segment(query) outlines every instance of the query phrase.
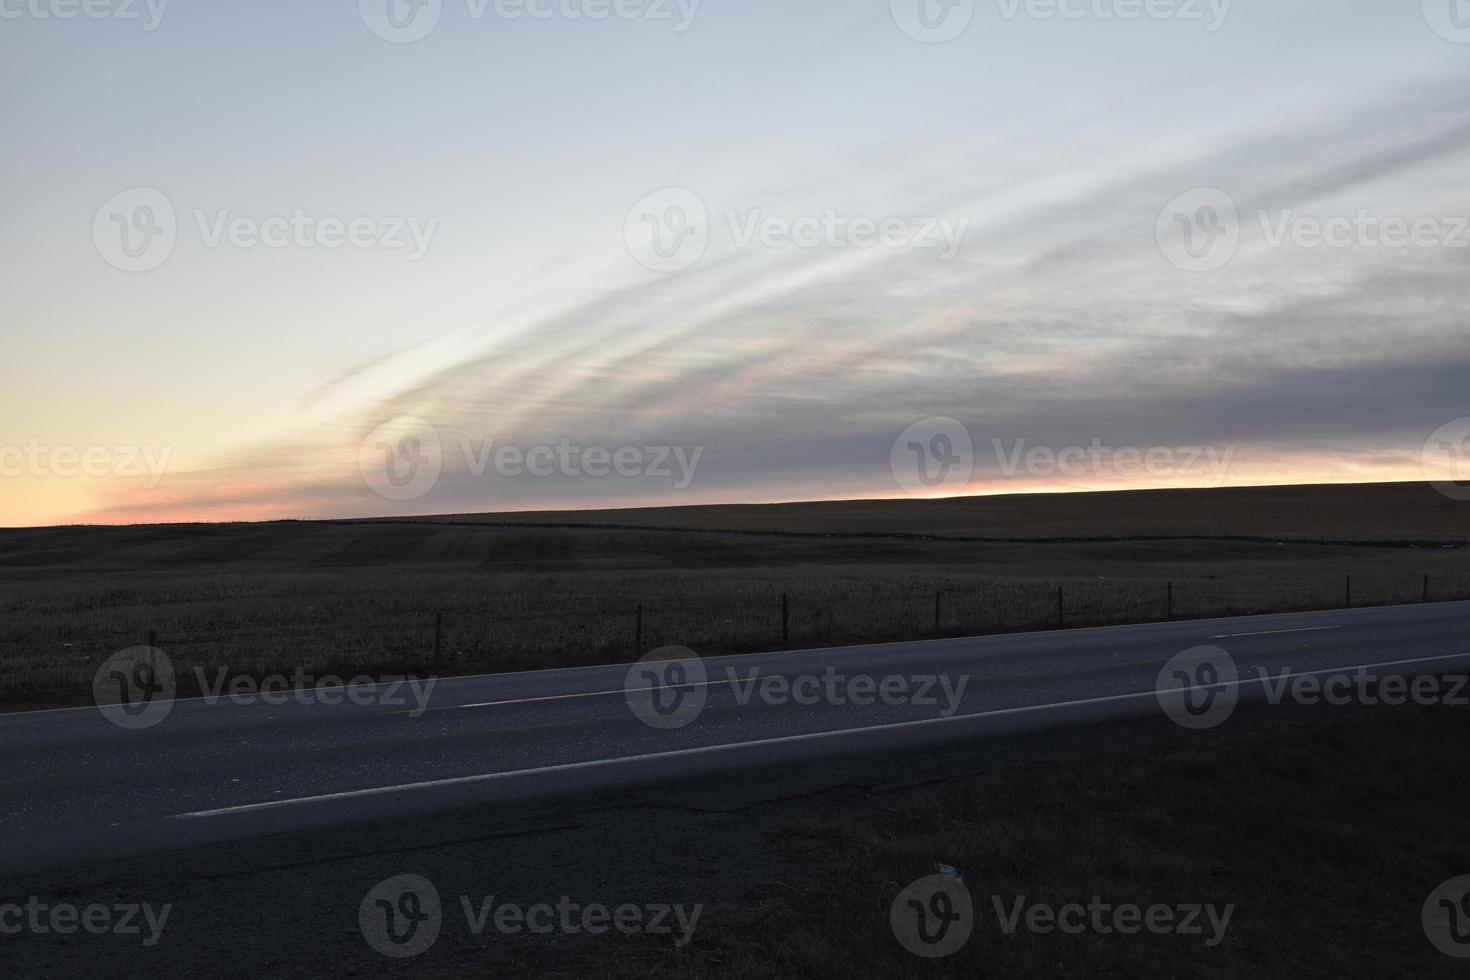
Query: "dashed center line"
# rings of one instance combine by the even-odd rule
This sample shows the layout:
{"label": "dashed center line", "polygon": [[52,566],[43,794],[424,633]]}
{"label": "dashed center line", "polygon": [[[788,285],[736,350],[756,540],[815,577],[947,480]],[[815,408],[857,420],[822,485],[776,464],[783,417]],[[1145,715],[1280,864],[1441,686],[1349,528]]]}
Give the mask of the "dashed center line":
{"label": "dashed center line", "polygon": [[1342,628],[1339,626],[1321,626],[1301,628],[1272,630],[1253,632],[1215,635],[1207,638],[1218,639],[1242,637],[1292,633],[1315,631],[1336,630]]}
{"label": "dashed center line", "polygon": [[[429,711],[441,711],[458,710],[583,698],[617,696],[629,694],[629,690],[624,688],[609,690],[563,694],[464,704],[446,705],[425,709]],[[720,681],[689,682],[684,684],[668,685],[647,688],[649,692],[680,690],[698,687],[710,687],[736,684],[735,679]],[[420,709],[407,709],[393,714],[412,714]]]}

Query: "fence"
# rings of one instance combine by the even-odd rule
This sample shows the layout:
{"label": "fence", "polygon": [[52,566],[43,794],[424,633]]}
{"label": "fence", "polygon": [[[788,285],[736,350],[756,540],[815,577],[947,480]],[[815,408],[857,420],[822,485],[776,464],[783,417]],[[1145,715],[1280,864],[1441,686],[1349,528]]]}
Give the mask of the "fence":
{"label": "fence", "polygon": [[918,575],[901,578],[777,577],[758,579],[707,579],[681,589],[678,579],[634,593],[588,588],[586,581],[490,595],[469,588],[376,596],[369,602],[358,594],[276,596],[276,605],[196,602],[150,606],[123,604],[26,620],[24,630],[0,631],[0,699],[49,690],[89,689],[97,665],[119,649],[145,643],[162,647],[182,674],[260,675],[295,671],[346,676],[411,672],[485,672],[622,662],[658,647],[680,645],[708,654],[1001,633],[1069,627],[1470,598],[1470,574],[1377,574],[1304,578],[1269,576],[1239,579],[1045,579]]}

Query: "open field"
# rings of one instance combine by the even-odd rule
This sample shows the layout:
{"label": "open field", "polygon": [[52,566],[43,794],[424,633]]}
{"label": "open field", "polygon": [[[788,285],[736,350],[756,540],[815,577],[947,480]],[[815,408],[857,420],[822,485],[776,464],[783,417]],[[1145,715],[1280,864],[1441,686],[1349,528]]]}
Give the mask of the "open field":
{"label": "open field", "polygon": [[[1000,504],[1052,508],[1065,501],[1076,519],[1128,505],[1132,513],[1119,540],[955,540],[880,534],[873,513],[909,535],[927,507],[991,508],[999,498],[952,502],[873,502],[849,506],[869,511],[861,532],[803,534],[514,524],[491,515],[477,522],[281,522],[261,524],[66,528],[0,531],[0,701],[14,705],[74,702],[88,693],[95,667],[115,651],[153,639],[180,666],[254,674],[298,667],[312,674],[436,670],[447,672],[493,671],[623,661],[665,644],[715,653],[1276,611],[1470,597],[1470,547],[1388,544],[1428,533],[1448,538],[1453,528],[1432,489],[1364,487],[1356,508],[1341,487],[1315,488],[1331,499],[1315,508],[1342,523],[1317,527],[1329,544],[1300,540],[1279,516],[1266,539],[1250,539],[1272,503],[1300,489],[1193,491],[1191,507],[1229,537],[1170,538],[1176,496],[1157,492],[1017,499]],[[661,512],[664,520],[720,522],[729,508]],[[1008,532],[1051,537],[1060,527],[1037,518]],[[1384,536],[1378,543],[1346,543],[1367,526]],[[606,515],[561,515],[563,521],[593,524]],[[787,517],[812,532],[829,525]]]}
{"label": "open field", "polygon": [[[684,950],[638,950],[601,975],[701,978],[838,977],[858,978],[993,977],[1283,978],[1320,977],[1428,978],[1463,975],[1463,963],[1436,950],[1421,923],[1421,908],[1434,888],[1470,869],[1460,818],[1470,799],[1465,781],[1444,779],[1445,765],[1470,745],[1470,715],[1458,708],[1380,714],[1323,728],[1288,727],[1177,740],[1136,756],[1104,750],[950,780],[894,798],[849,799],[843,810],[794,821],[771,837],[783,860],[774,880],[750,888],[750,900],[708,912],[709,928]],[[1202,935],[1032,932],[1024,924],[1007,934],[993,903],[1087,904],[1095,895],[1110,905],[1201,904],[1235,907],[1219,943],[1202,915]],[[889,926],[889,905],[905,884],[932,872],[937,860],[963,872],[976,917],[971,939],[948,959],[922,960],[901,948]]]}
{"label": "open field", "polygon": [[1470,505],[1446,497],[1426,483],[1394,483],[974,496],[932,500],[862,500],[761,505],[726,505],[619,510],[458,515],[445,519],[495,523],[599,525],[676,529],[758,531],[810,534],[891,534],[1001,540],[1244,537],[1291,541],[1470,542]]}

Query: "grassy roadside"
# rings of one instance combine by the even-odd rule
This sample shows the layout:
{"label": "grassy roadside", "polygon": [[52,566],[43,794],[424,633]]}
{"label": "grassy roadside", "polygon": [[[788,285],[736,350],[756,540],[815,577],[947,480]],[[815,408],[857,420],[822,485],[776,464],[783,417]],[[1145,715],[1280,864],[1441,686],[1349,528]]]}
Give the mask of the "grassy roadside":
{"label": "grassy roadside", "polygon": [[[1275,731],[1181,737],[1154,753],[1130,757],[1106,753],[976,775],[792,823],[770,838],[786,871],[736,907],[711,908],[693,942],[682,950],[636,946],[609,961],[605,945],[587,949],[585,962],[555,964],[578,976],[721,978],[812,977],[1332,977],[1417,978],[1464,975],[1465,963],[1435,950],[1421,925],[1421,906],[1445,880],[1470,871],[1470,842],[1463,833],[1470,783],[1461,777],[1470,748],[1470,711],[1440,708]],[[1023,924],[1010,936],[1002,930],[992,900],[1086,904],[1096,894],[1108,903],[1235,905],[1222,942],[1210,948],[1204,935],[1033,934]],[[906,884],[930,873],[936,860],[962,869],[976,911],[973,935],[960,951],[942,960],[919,959],[898,945],[889,923],[889,904]]]}
{"label": "grassy roadside", "polygon": [[197,696],[219,681],[301,673],[314,677],[471,674],[624,663],[658,647],[677,645],[713,655],[1242,615],[1461,600],[1470,594],[1470,573],[1452,550],[1430,575],[1396,563],[1375,573],[1328,571],[1305,574],[1269,563],[1189,568],[1190,578],[1136,554],[1123,566],[1124,576],[1084,574],[1114,568],[1076,564],[1067,578],[1028,573],[995,577],[957,566],[824,567],[656,573],[493,574],[436,567],[244,574],[168,573],[132,576],[124,586],[100,574],[63,584],[0,579],[0,711],[91,704],[94,681],[111,656],[150,642],[169,658],[181,697]]}
{"label": "grassy roadside", "polygon": [[[653,512],[692,529],[500,525],[488,514],[478,523],[277,523],[0,530],[0,710],[88,704],[98,670],[120,651],[150,643],[169,656],[184,697],[199,693],[196,672],[254,678],[299,670],[310,675],[461,674],[626,662],[659,646],[681,645],[712,655],[1044,629],[1463,599],[1470,595],[1470,551],[1447,539],[1463,533],[1463,510],[1425,486],[1386,487],[1294,488],[789,505],[750,510],[762,520],[783,514],[780,533],[713,532],[725,509]],[[1295,542],[1291,523],[1273,508],[1286,501],[1336,528],[1375,529],[1358,545]],[[1201,532],[1281,532],[1262,539],[1159,538],[1188,529],[1184,516],[1209,519]],[[961,540],[930,536],[927,521],[940,520],[946,534],[1000,531],[1034,540]],[[1038,541],[1066,534],[1080,517],[1093,532],[1112,527],[1110,540]],[[563,522],[608,515],[570,514]]]}

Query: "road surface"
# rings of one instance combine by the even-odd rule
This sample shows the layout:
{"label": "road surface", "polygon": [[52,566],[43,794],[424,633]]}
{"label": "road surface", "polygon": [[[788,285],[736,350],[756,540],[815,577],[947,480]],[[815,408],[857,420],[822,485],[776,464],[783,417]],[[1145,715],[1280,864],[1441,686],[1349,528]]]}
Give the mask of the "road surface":
{"label": "road surface", "polygon": [[1243,699],[1264,699],[1284,674],[1318,677],[1364,670],[1379,675],[1442,677],[1470,671],[1470,603],[1445,603],[1125,626],[720,657],[640,668],[621,665],[441,679],[429,690],[404,684],[293,696],[284,704],[199,699],[172,701],[163,720],[135,731],[119,727],[94,707],[0,715],[0,833],[6,841],[0,871],[37,870],[204,843],[473,805],[635,785],[700,774],[1161,713],[1160,670],[1181,652],[1202,646],[1225,650],[1238,670],[1238,678],[1191,674],[1202,693],[1232,689]]}

